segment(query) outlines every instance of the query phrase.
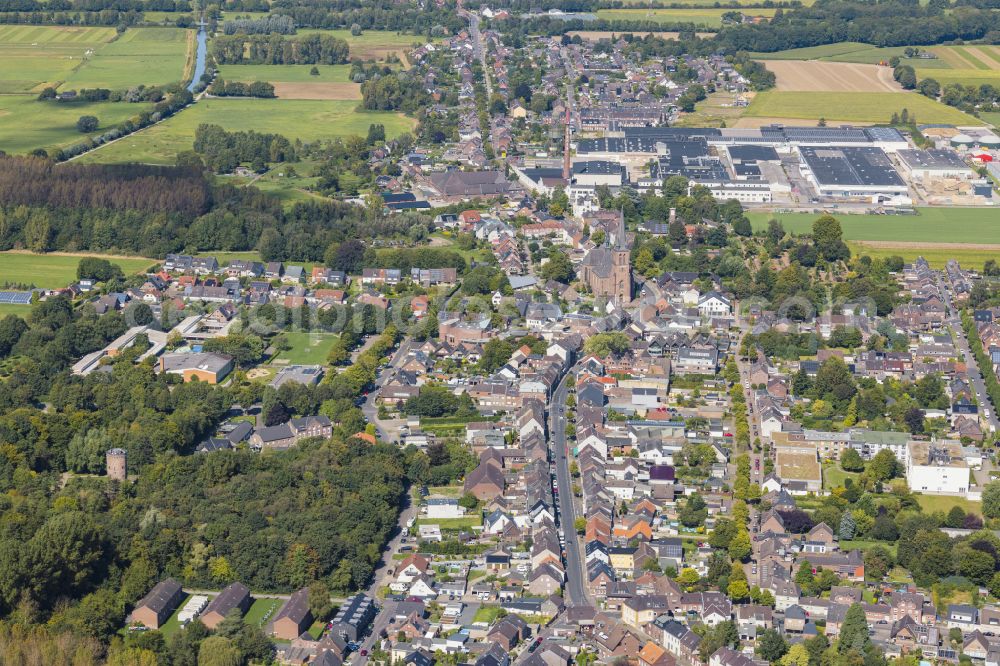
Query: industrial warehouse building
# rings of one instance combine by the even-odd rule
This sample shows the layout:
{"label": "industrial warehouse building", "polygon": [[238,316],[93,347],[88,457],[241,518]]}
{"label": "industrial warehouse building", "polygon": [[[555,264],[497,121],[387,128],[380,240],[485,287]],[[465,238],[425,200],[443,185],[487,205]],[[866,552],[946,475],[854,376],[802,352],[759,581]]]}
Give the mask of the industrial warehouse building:
{"label": "industrial warehouse building", "polygon": [[822,196],[866,197],[879,198],[908,197],[908,187],[893,166],[885,151],[877,147],[838,146],[828,147],[800,146],[798,150],[802,160],[801,164],[802,174]]}

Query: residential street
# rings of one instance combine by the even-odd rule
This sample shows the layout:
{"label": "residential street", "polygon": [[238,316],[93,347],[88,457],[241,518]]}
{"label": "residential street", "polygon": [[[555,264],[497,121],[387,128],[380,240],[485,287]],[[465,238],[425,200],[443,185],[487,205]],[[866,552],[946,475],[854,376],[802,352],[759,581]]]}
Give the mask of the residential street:
{"label": "residential street", "polygon": [[995,432],[1000,428],[1000,420],[997,416],[996,409],[992,403],[987,392],[986,385],[975,358],[971,351],[963,328],[959,311],[953,306],[951,291],[938,274],[938,285],[944,297],[948,313],[947,323],[951,328],[956,347],[961,351],[967,366],[967,378],[974,391],[981,410],[988,410],[988,417],[986,412],[981,411],[981,416],[986,422],[988,428]]}
{"label": "residential street", "polygon": [[565,536],[566,564],[566,587],[568,606],[581,606],[590,604],[586,589],[584,564],[579,540],[574,529],[574,520],[576,515],[572,490],[572,482],[567,455],[565,430],[566,426],[565,411],[569,388],[565,376],[554,393],[549,406],[549,433],[559,490],[560,525]]}
{"label": "residential street", "polygon": [[[402,530],[412,518],[416,517],[419,507],[411,501],[410,489],[407,488],[402,509],[399,516],[395,532],[383,553],[382,562],[373,575],[372,582],[365,593],[372,598],[378,600],[377,592],[390,574],[395,562],[392,558],[393,554],[397,553],[402,539]],[[382,602],[381,609],[372,624],[371,630],[362,643],[358,653],[354,654],[353,663],[360,665],[366,664],[371,651],[381,631],[387,627],[392,616],[395,604],[391,602]],[[360,653],[361,649],[368,652],[363,657]]]}
{"label": "residential street", "polygon": [[390,361],[389,367],[383,370],[376,380],[376,387],[369,392],[362,406],[362,411],[367,421],[375,425],[378,439],[388,442],[396,440],[398,436],[398,430],[394,430],[390,425],[378,418],[378,406],[376,402],[381,388],[393,379],[398,368],[405,362],[412,344],[412,338],[406,338],[400,344]]}

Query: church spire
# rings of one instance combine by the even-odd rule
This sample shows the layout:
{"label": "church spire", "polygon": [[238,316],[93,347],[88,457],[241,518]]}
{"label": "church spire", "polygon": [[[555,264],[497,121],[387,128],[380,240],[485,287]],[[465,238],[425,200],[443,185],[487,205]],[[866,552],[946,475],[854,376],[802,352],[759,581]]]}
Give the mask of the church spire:
{"label": "church spire", "polygon": [[622,250],[627,250],[628,248],[627,239],[625,230],[624,215],[622,208],[618,220],[615,235],[615,249]]}

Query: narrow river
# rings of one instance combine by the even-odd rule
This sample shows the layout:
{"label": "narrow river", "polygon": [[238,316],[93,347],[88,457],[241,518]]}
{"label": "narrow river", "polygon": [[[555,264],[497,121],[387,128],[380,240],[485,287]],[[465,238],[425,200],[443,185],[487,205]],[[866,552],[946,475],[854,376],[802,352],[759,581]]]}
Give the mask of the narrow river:
{"label": "narrow river", "polygon": [[188,90],[193,92],[205,71],[206,66],[207,48],[207,35],[205,23],[203,22],[199,24],[199,31],[197,35],[197,40],[196,63],[192,80],[188,86]]}

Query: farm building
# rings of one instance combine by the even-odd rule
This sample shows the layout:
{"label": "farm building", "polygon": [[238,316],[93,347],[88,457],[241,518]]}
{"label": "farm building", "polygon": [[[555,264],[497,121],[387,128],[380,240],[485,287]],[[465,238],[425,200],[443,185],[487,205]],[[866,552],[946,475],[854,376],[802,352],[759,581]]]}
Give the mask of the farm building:
{"label": "farm building", "polygon": [[133,622],[137,622],[151,629],[158,629],[166,622],[185,596],[181,584],[172,578],[168,578],[155,585],[145,597],[138,602],[131,615]]}
{"label": "farm building", "polygon": [[226,615],[235,609],[239,609],[241,616],[249,610],[251,603],[250,591],[246,586],[238,582],[234,582],[222,590],[207,606],[201,618],[206,627],[213,630],[224,619]]}

